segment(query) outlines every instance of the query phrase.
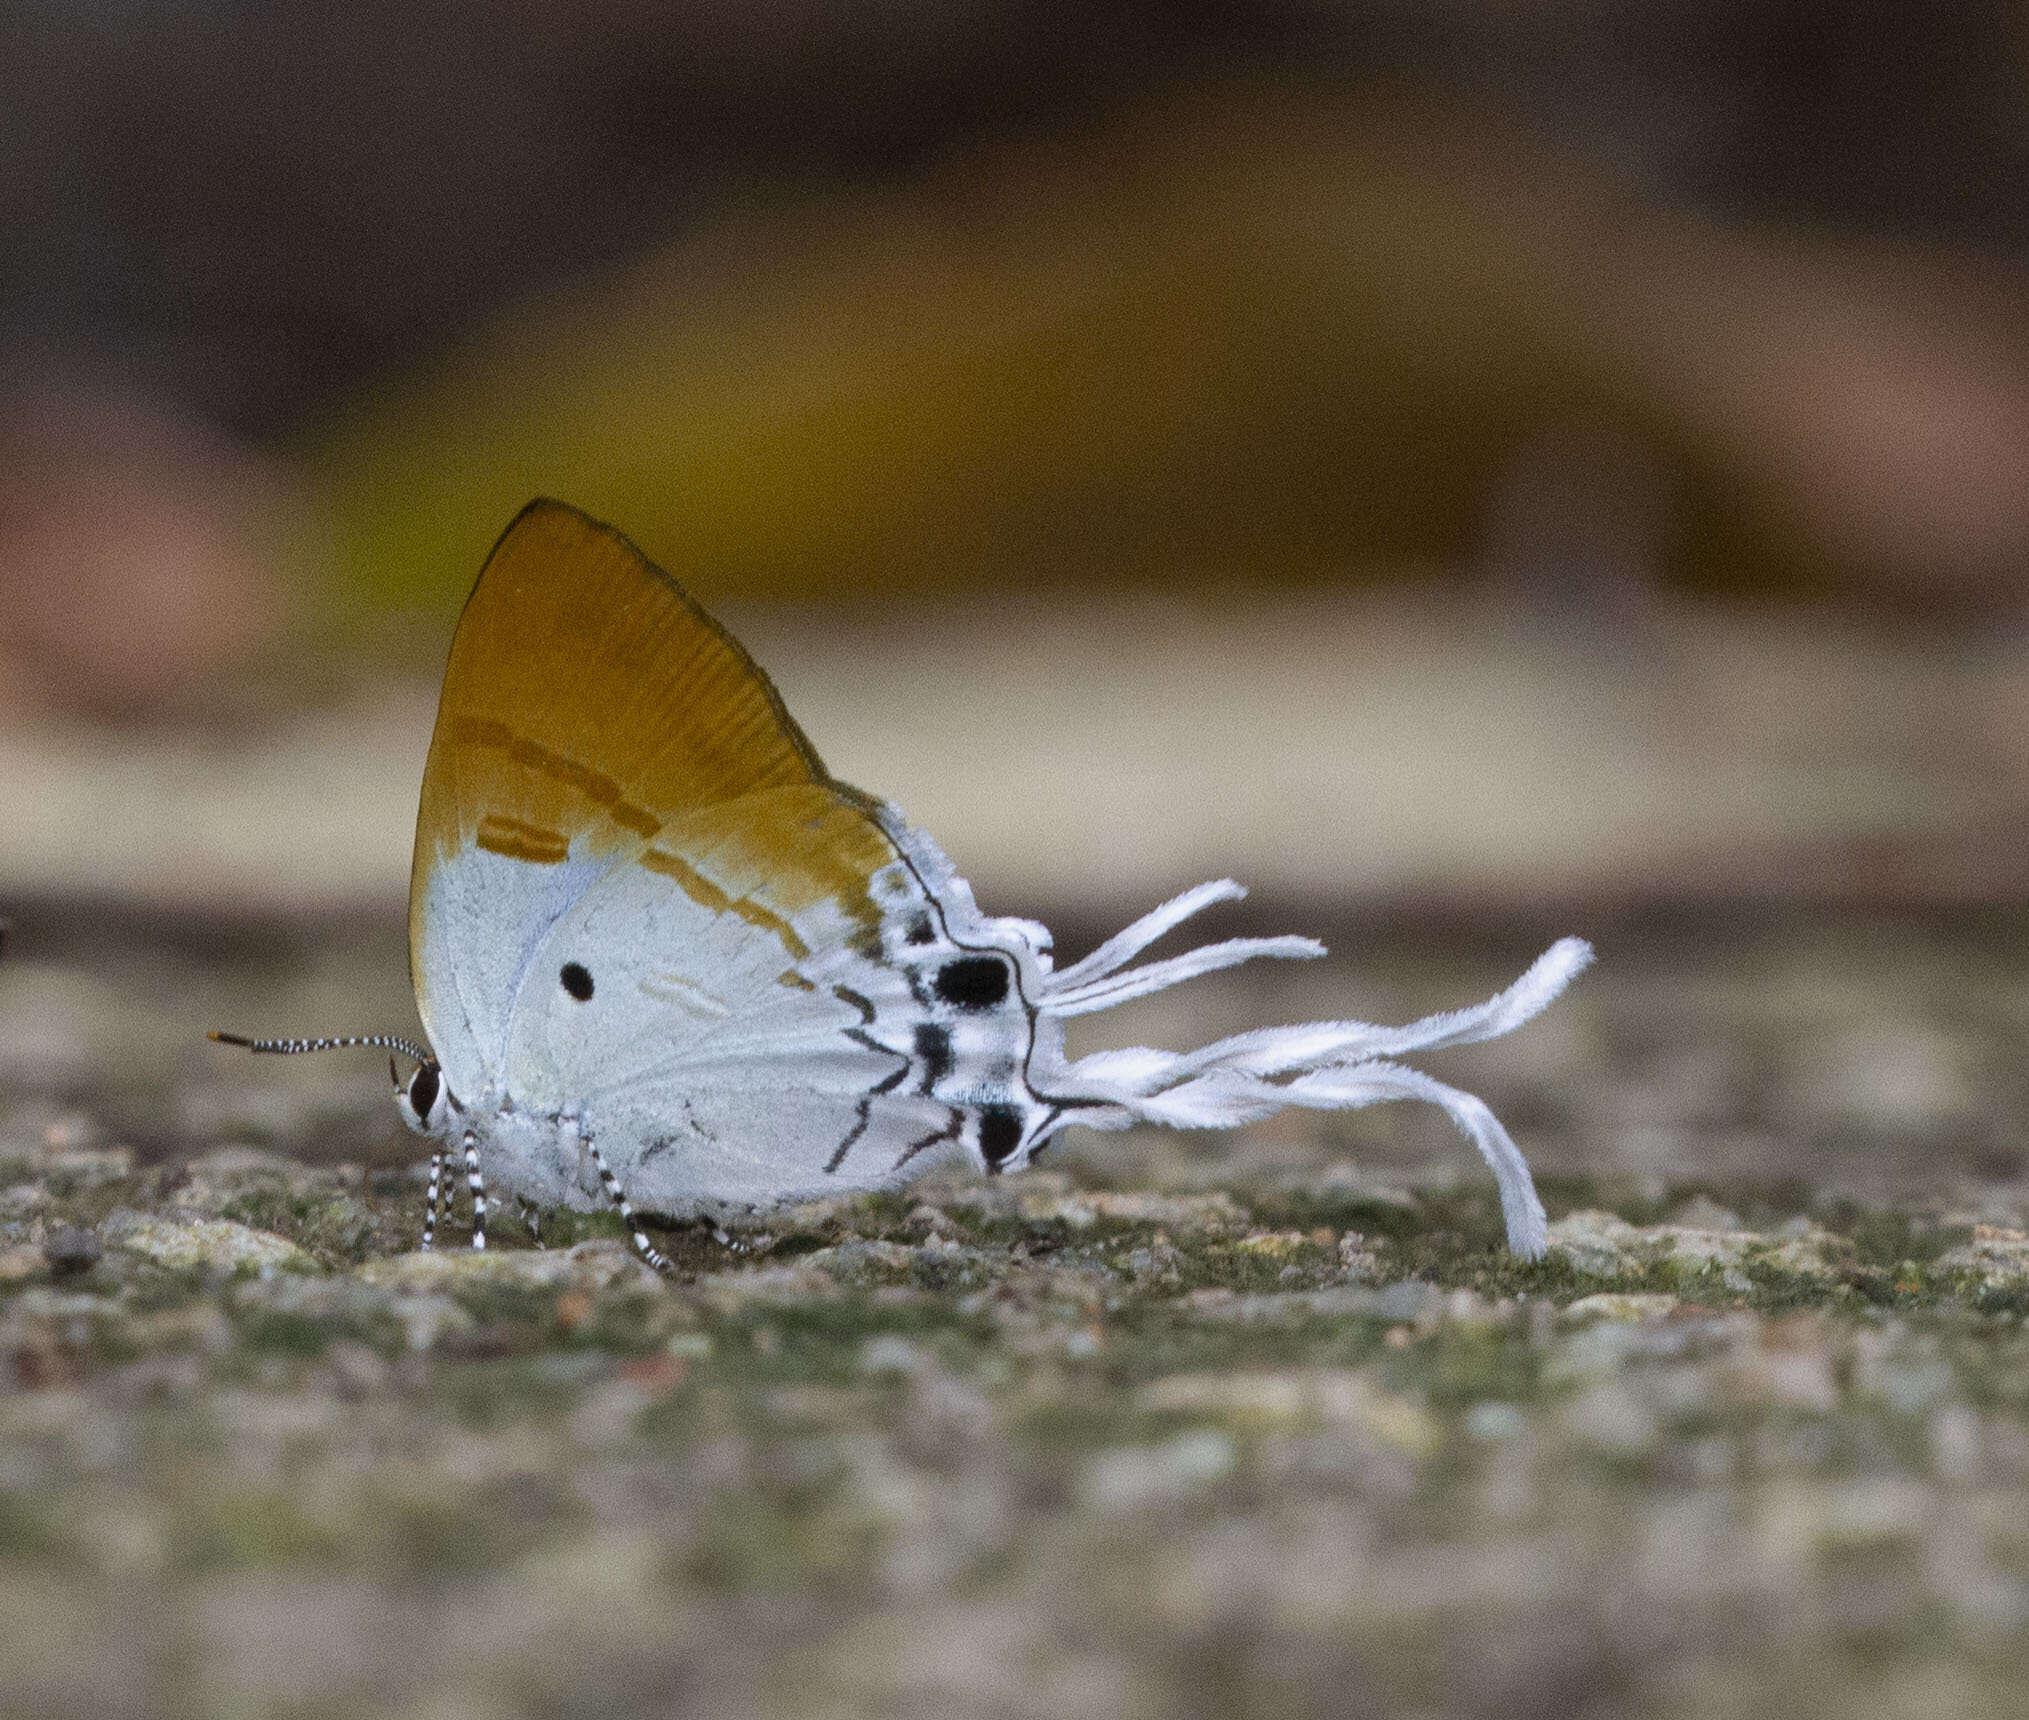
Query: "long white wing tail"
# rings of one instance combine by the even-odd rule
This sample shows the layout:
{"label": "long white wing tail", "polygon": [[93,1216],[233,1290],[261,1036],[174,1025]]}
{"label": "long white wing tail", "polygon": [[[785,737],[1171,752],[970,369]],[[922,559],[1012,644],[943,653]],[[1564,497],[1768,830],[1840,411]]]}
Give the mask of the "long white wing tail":
{"label": "long white wing tail", "polygon": [[[1394,1028],[1347,1020],[1253,1030],[1184,1054],[1139,1047],[1094,1054],[1062,1066],[1063,1085],[1105,1102],[1106,1110],[1081,1110],[1076,1120],[1106,1129],[1143,1121],[1187,1128],[1232,1128],[1292,1106],[1319,1110],[1351,1110],[1398,1099],[1420,1099],[1443,1108],[1492,1169],[1499,1187],[1510,1250],[1524,1258],[1539,1258],[1547,1246],[1547,1222],[1526,1161],[1500,1122],[1482,1101],[1392,1060],[1413,1052],[1485,1040],[1511,1032],[1544,1010],[1592,960],[1591,946],[1575,937],[1553,944],[1513,985],[1486,1002]],[[1037,1006],[1044,1015],[1065,1016],[1092,1012],[1258,956],[1309,958],[1324,953],[1321,945],[1304,938],[1234,939],[1136,969],[1125,965],[1146,946],[1202,907],[1243,894],[1237,885],[1221,881],[1184,894],[1132,925],[1079,964],[1047,977]]]}

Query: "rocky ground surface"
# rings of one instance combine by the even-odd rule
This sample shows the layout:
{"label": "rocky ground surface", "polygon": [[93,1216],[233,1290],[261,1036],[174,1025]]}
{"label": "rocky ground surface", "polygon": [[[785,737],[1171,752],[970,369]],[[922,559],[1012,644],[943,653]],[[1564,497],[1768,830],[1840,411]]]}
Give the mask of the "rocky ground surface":
{"label": "rocky ground surface", "polygon": [[[210,1026],[399,1027],[399,936],[384,929],[165,934],[24,915],[0,995],[0,1710],[42,1716],[984,1716],[1060,1720],[1279,1715],[2004,1715],[2029,1681],[2029,1218],[2020,1074],[2029,921],[1986,915],[1902,922],[1713,916],[1608,929],[1603,965],[1543,1023],[1442,1065],[1498,1105],[1545,1170],[1553,1249],[1536,1265],[1503,1255],[1492,1189],[1434,1118],[1407,1111],[1272,1124],[1232,1140],[1141,1136],[1074,1147],[1062,1168],[995,1183],[943,1177],[886,1199],[795,1208],[741,1226],[730,1250],[699,1230],[672,1231],[673,1280],[638,1266],[607,1221],[550,1220],[540,1249],[510,1220],[487,1253],[417,1253],[421,1192],[370,1069],[230,1061],[197,1037]],[[1173,1043],[1296,1011],[1398,1015],[1492,991],[1532,953],[1533,931],[1408,926],[1345,941],[1358,961],[1211,988],[1123,1029]]]}

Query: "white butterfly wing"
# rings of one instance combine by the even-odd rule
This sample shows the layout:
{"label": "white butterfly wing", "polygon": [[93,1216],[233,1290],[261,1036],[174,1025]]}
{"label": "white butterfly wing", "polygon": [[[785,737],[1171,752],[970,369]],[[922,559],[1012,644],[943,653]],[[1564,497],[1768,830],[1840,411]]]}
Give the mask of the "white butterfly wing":
{"label": "white butterfly wing", "polygon": [[504,1060],[508,1017],[535,956],[559,919],[612,864],[604,856],[538,867],[472,845],[434,865],[428,894],[414,918],[422,929],[412,940],[412,971],[427,1032],[453,1094],[479,1096],[495,1083]]}
{"label": "white butterfly wing", "polygon": [[1028,1016],[1011,987],[1003,1005],[949,1004],[928,995],[940,962],[963,959],[892,814],[829,776],[763,673],[675,582],[617,534],[556,503],[534,503],[505,533],[473,590],[452,648],[420,806],[411,900],[411,956],[419,1009],[446,1076],[501,1190],[574,1201],[599,1195],[580,1143],[593,1141],[639,1205],[669,1210],[884,1185],[939,1151],[978,1141],[977,1104],[993,1104],[1028,1038]]}
{"label": "white butterfly wing", "polygon": [[[663,832],[774,788],[822,789],[827,806],[839,798],[815,753],[751,658],[671,579],[618,534],[560,503],[534,502],[503,534],[466,604],[450,654],[419,807],[410,903],[411,967],[419,1011],[452,1093],[475,1098],[498,1086],[504,1071],[509,1018],[538,949],[564,913],[615,864],[641,852]],[[817,895],[844,896],[892,851],[864,816],[834,829],[838,849],[784,884],[792,911]],[[745,874],[766,870],[766,853],[739,853],[738,833],[707,836]]]}
{"label": "white butterfly wing", "polygon": [[[820,898],[788,919],[709,903],[724,890],[688,891],[672,878],[674,856],[652,844],[638,858],[614,865],[555,924],[530,966],[509,1027],[505,1071],[516,1102],[568,1116],[600,1149],[638,1207],[676,1212],[711,1203],[762,1205],[783,1199],[887,1186],[925,1154],[956,1147],[960,1135],[952,1107],[924,1090],[943,1067],[917,1055],[913,1036],[924,1012],[904,971],[889,964],[841,903]],[[892,862],[878,885],[891,905],[912,886],[905,868]],[[711,867],[709,853],[681,865]]]}

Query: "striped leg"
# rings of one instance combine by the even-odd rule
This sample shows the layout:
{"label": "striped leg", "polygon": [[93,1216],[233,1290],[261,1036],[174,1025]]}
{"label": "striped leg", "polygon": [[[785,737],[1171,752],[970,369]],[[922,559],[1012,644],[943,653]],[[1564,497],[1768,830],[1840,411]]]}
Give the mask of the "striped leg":
{"label": "striped leg", "polygon": [[486,1228],[487,1201],[474,1132],[469,1130],[464,1135],[464,1154],[468,1183],[473,1205],[473,1218],[471,1244],[472,1250],[483,1251],[486,1247]]}
{"label": "striped leg", "polygon": [[608,1199],[618,1211],[629,1230],[634,1247],[643,1260],[659,1273],[673,1271],[670,1261],[655,1248],[637,1222],[630,1205],[617,1179],[610,1169],[596,1143],[588,1141],[587,1145]]}
{"label": "striped leg", "polygon": [[425,1223],[420,1247],[425,1252],[432,1249],[439,1216],[441,1196],[447,1218],[449,1199],[444,1177],[446,1150],[441,1144],[431,1158]]}

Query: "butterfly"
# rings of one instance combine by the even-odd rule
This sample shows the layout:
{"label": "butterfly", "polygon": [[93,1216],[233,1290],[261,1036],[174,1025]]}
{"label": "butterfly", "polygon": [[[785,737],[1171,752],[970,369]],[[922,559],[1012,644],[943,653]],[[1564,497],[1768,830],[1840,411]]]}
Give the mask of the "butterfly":
{"label": "butterfly", "polygon": [[1042,924],[985,915],[938,845],[894,807],[832,777],[764,672],[682,586],[616,531],[557,501],[535,500],[512,522],[488,558],[456,628],[422,785],[409,902],[410,971],[427,1046],[391,1034],[312,1039],[213,1038],[268,1054],[378,1045],[415,1063],[395,1095],[403,1121],[434,1143],[422,1246],[430,1247],[461,1163],[473,1206],[472,1247],[483,1248],[489,1201],[508,1195],[529,1209],[615,1209],[647,1262],[666,1269],[638,1214],[710,1218],[816,1197],[888,1189],[955,1160],[991,1176],[1022,1170],[1067,1126],[1230,1128],[1293,1106],[1329,1112],[1412,1098],[1442,1107],[1494,1171],[1512,1252],[1533,1259],[1546,1249],[1546,1219],[1524,1157],[1484,1103],[1397,1061],[1403,1054],[1502,1036],[1541,1012],[1592,959],[1586,942],[1563,938],[1494,999],[1397,1028],[1344,1020],[1259,1029],[1183,1053],[1136,1047],[1068,1057],[1064,1023],[1255,958],[1314,959],[1324,947],[1308,937],[1238,937],[1136,965],[1149,946],[1202,910],[1245,894],[1230,880],[1190,888],[1062,969]]}

